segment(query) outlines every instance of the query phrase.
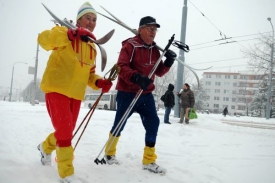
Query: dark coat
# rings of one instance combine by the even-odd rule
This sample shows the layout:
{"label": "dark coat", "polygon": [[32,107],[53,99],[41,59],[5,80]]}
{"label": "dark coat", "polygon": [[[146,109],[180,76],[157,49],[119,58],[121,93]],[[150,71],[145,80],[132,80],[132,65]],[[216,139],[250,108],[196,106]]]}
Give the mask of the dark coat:
{"label": "dark coat", "polygon": [[165,93],[164,98],[164,106],[167,107],[173,107],[175,104],[175,98],[173,93],[174,87],[174,85],[170,84],[169,83],[168,89]]}
{"label": "dark coat", "polygon": [[228,110],[226,106],[223,111],[223,115],[226,115],[228,112]]}
{"label": "dark coat", "polygon": [[185,89],[187,90],[184,90],[180,93],[176,95],[181,99],[181,107],[183,108],[190,107],[188,108],[193,108],[195,103],[195,100],[193,91],[189,89]]}

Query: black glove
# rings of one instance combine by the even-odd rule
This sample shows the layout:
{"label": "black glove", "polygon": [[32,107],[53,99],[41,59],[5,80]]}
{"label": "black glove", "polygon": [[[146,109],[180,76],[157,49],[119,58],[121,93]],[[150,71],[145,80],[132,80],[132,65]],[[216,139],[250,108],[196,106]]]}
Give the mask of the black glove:
{"label": "black glove", "polygon": [[176,53],[171,50],[167,50],[167,51],[164,56],[166,57],[166,60],[164,61],[164,65],[168,67],[171,67],[173,65],[174,61],[177,56]]}
{"label": "black glove", "polygon": [[153,81],[146,76],[136,73],[137,74],[133,74],[130,80],[130,81],[139,85],[142,90],[146,90],[147,88]]}

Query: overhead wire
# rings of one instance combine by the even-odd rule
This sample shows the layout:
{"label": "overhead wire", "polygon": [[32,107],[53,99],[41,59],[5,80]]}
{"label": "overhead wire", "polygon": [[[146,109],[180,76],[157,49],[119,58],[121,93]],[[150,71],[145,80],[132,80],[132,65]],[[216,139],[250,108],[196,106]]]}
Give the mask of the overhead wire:
{"label": "overhead wire", "polygon": [[[233,37],[226,37],[226,36],[211,20],[207,17],[205,15],[191,0],[188,0],[200,13],[203,17],[207,19],[213,27],[218,30],[220,35],[223,38],[221,39],[212,41],[204,42],[206,43],[201,43],[193,45],[190,45],[190,48],[194,46],[198,46],[215,42],[220,41],[225,41],[227,42],[216,44],[218,45],[213,45],[202,47],[192,49],[190,50],[195,50],[212,47],[219,46],[225,44],[232,43],[236,43],[243,47],[245,47],[238,42],[240,42],[249,41],[257,39],[257,38],[248,39],[236,41],[234,40],[233,39],[244,37],[252,36],[260,34],[270,33],[271,32],[258,33],[246,35],[239,36]],[[243,59],[246,57],[241,57],[243,58],[237,58],[229,59],[214,61],[203,62],[191,64],[189,65],[192,65],[206,63],[221,62],[231,60]],[[211,68],[215,70],[216,69],[232,67],[248,66],[246,65],[230,65],[232,66],[227,66]],[[228,41],[226,40],[230,40],[229,39],[233,41]]]}
{"label": "overhead wire", "polygon": [[233,60],[237,60],[247,58],[245,57],[241,57],[239,58],[234,58],[228,59],[218,60],[212,61],[200,62],[189,64],[190,65],[195,65],[209,63],[221,62],[228,61],[232,60],[231,61]]}
{"label": "overhead wire", "polygon": [[226,38],[225,34],[223,34],[221,30],[211,21],[210,20],[209,18],[205,16],[205,14],[200,11],[197,7],[197,6],[194,5],[194,2],[193,4],[191,0],[187,0],[201,13],[201,15],[205,18],[219,31],[220,35],[222,38]]}
{"label": "overhead wire", "polygon": [[[196,9],[200,12],[201,15],[209,21],[211,25],[215,27],[219,32],[221,37],[223,38],[219,40],[215,40],[217,41],[220,41],[230,39],[232,39],[232,37],[229,38],[227,37],[226,36],[211,20],[207,17],[205,15],[191,0],[188,0],[195,8]],[[235,41],[229,42],[228,41],[222,44],[226,44],[235,42],[239,45],[243,47],[246,47],[242,45],[238,42],[234,40]],[[212,47],[211,45],[210,47]],[[194,50],[193,48],[192,50]]]}
{"label": "overhead wire", "polygon": [[[238,38],[252,36],[262,34],[272,33],[272,31],[267,32],[259,33],[258,33],[246,35],[231,37],[234,38]],[[210,41],[202,43],[194,44],[195,45],[190,45],[190,47],[199,46],[205,44],[217,42],[217,40],[213,40],[215,41]]]}

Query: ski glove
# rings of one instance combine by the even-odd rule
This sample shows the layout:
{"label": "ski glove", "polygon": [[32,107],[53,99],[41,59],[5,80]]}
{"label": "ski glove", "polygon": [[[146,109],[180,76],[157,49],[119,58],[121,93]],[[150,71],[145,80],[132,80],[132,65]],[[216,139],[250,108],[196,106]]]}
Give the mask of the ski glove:
{"label": "ski glove", "polygon": [[91,32],[87,29],[80,27],[79,28],[75,28],[75,29],[72,28],[68,29],[67,33],[68,35],[69,40],[72,41],[77,39],[81,39],[82,41],[87,42],[89,41],[88,37],[92,38],[92,39],[96,40],[96,38],[92,32]]}
{"label": "ski glove", "polygon": [[103,79],[99,79],[96,81],[96,85],[97,87],[102,89],[102,93],[107,93],[110,89],[112,86],[112,82],[108,80]]}
{"label": "ski glove", "polygon": [[147,88],[153,81],[149,78],[146,76],[136,73],[137,74],[133,74],[130,80],[132,82],[138,85],[139,85],[142,90],[147,90]]}
{"label": "ski glove", "polygon": [[173,65],[174,61],[177,56],[176,53],[171,50],[167,50],[167,51],[164,56],[166,57],[166,61],[165,59],[164,64],[166,67],[171,67]]}

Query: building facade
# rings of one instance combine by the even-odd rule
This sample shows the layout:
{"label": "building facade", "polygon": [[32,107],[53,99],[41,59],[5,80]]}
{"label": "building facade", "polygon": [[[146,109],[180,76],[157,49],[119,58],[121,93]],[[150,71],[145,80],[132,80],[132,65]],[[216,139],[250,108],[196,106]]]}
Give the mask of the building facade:
{"label": "building facade", "polygon": [[208,96],[207,106],[206,107],[210,112],[217,113],[221,113],[226,106],[228,108],[229,114],[234,115],[232,114],[239,115],[246,115],[250,113],[250,105],[254,92],[259,89],[259,83],[262,79],[263,75],[256,75],[252,73],[246,72],[235,73],[227,72],[203,72],[203,84],[205,89]]}

